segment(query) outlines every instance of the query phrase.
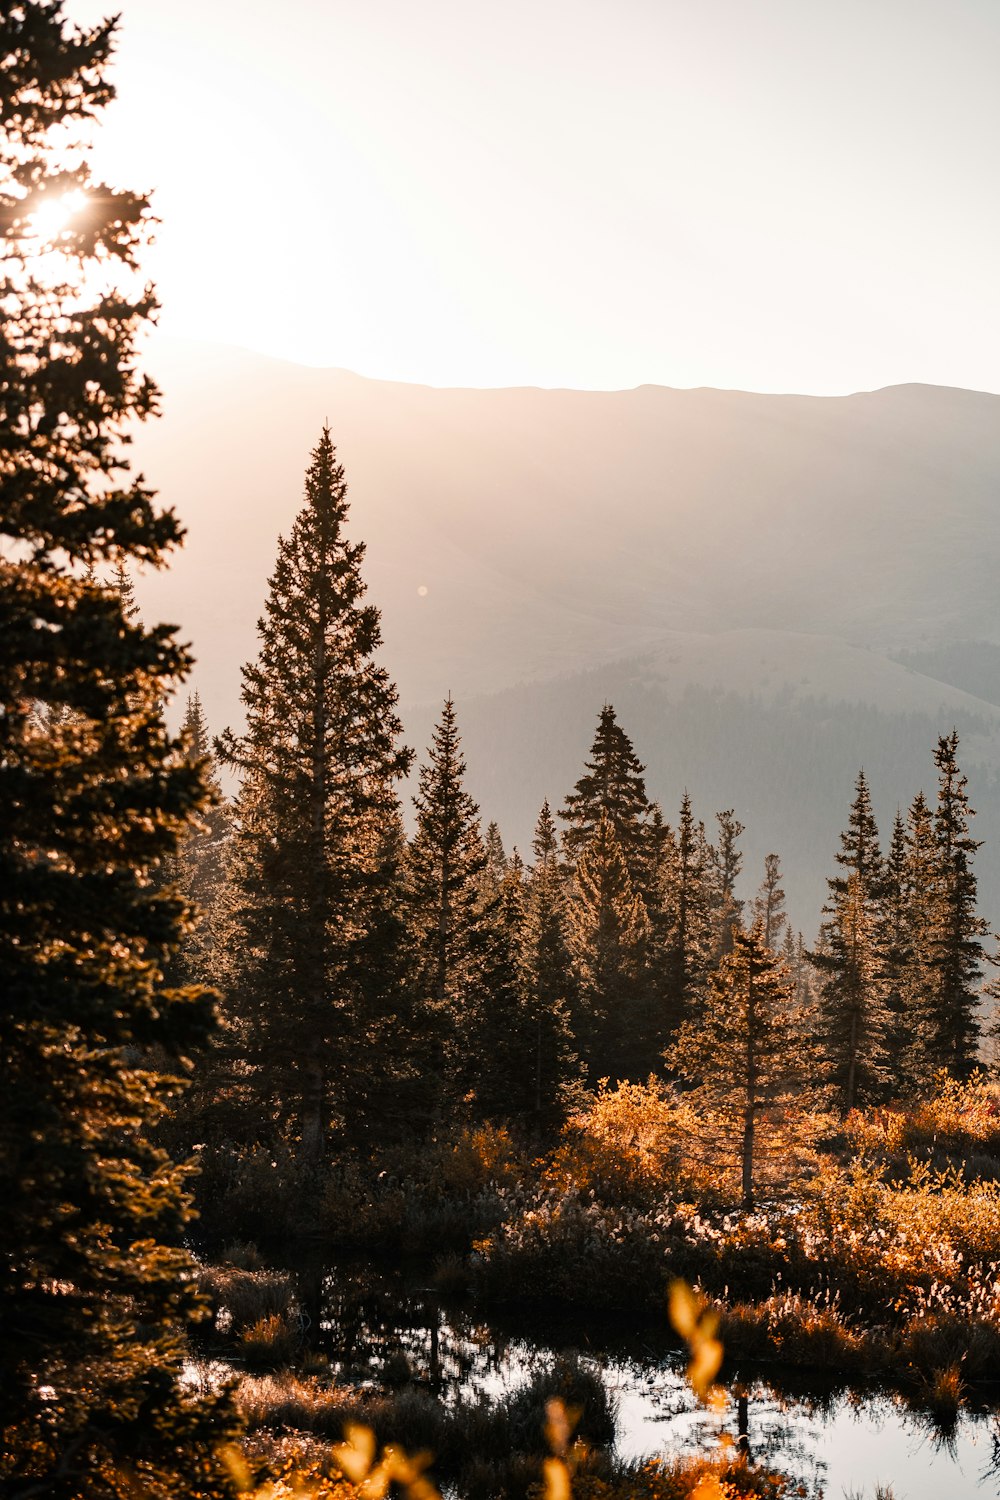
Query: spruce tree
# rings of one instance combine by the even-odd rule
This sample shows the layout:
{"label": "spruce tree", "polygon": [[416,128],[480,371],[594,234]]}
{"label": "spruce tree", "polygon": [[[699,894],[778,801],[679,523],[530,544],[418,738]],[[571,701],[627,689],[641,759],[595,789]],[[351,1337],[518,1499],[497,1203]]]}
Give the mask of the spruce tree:
{"label": "spruce tree", "polygon": [[484,867],[481,880],[481,887],[486,900],[497,900],[509,870],[511,862],[506,853],[499,827],[495,821],[491,821],[487,826],[484,838]]}
{"label": "spruce tree", "polygon": [[604,705],[584,773],[567,796],[560,817],[567,825],[563,834],[564,849],[570,862],[575,864],[594,837],[602,817],[609,821],[626,862],[634,891],[645,892],[647,882],[647,828],[652,809],[645,790],[644,768],[636,756],[631,740],[619,724],[613,706]]}
{"label": "spruce tree", "polygon": [[958,736],[956,731],[940,738],[934,756],[939,778],[934,823],[937,875],[928,946],[930,975],[928,1049],[932,1064],[949,1070],[956,1078],[967,1078],[976,1067],[979,1036],[978,998],[984,952],[981,940],[989,931],[988,923],[977,914],[977,881],[972,864],[980,842],[972,837],[968,827],[974,814],[966,793],[967,781],[957,765]]}
{"label": "spruce tree", "polygon": [[[121,438],[130,423],[155,411],[156,391],[136,367],[136,344],[155,306],[153,292],[133,286],[149,203],[91,179],[86,160],[87,132],[115,92],[106,75],[117,32],[113,20],[82,29],[67,23],[59,0],[16,0],[0,7],[0,245],[3,255],[0,339],[0,822],[0,1382],[4,1391],[0,1485],[6,1495],[82,1500],[140,1492],[159,1497],[213,1497],[231,1493],[215,1448],[233,1425],[227,1399],[189,1396],[182,1385],[185,1336],[199,1307],[191,1259],[180,1246],[190,1217],[184,1173],[150,1142],[150,1131],[179,1084],[186,1054],[204,1041],[213,1023],[210,995],[164,984],[164,970],[184,931],[183,902],[162,880],[162,868],[206,793],[199,773],[164,727],[160,704],[189,665],[169,627],[144,627],[128,614],[117,591],[98,585],[97,570],[129,561],[161,565],[181,537],[177,521],[129,469]],[[45,231],[42,209],[74,192],[73,212],[61,229]]]}
{"label": "spruce tree", "polygon": [[201,770],[210,794],[210,803],[188,829],[179,846],[175,867],[175,883],[192,908],[196,921],[178,955],[178,970],[186,978],[217,984],[222,973],[217,949],[222,940],[220,904],[224,901],[227,845],[231,836],[231,812],[223,796],[207,721],[199,695],[196,691],[188,697],[182,727],[186,758]]}
{"label": "spruce tree", "polygon": [[538,816],[532,847],[535,860],[526,884],[521,953],[521,981],[530,1034],[530,1060],[527,1076],[531,1116],[539,1128],[551,1127],[562,1117],[565,1091],[580,1073],[571,1020],[575,1007],[575,989],[567,937],[568,922],[566,880],[560,865],[555,825],[547,799]]}
{"label": "spruce tree", "polygon": [[324,428],[306,474],[304,503],[287,538],[281,538],[263,615],[258,624],[259,655],[243,669],[244,734],[225,733],[217,743],[219,754],[242,778],[234,809],[233,862],[236,925],[230,939],[238,945],[240,964],[230,1008],[244,1016],[261,1100],[291,1116],[301,1163],[310,1172],[320,1166],[330,1128],[336,1124],[352,1132],[365,1127],[366,1101],[377,1054],[398,1024],[394,958],[400,933],[391,915],[398,896],[392,850],[398,810],[395,784],[409,768],[412,753],[401,747],[396,690],[376,658],[381,639],[378,609],[366,603],[361,568],[365,544],[347,539],[347,485],[328,428]]}
{"label": "spruce tree", "polygon": [[880,973],[886,1017],[885,1046],[888,1070],[893,1092],[905,1090],[914,1083],[919,1075],[923,1022],[917,996],[911,992],[911,978],[914,961],[913,935],[910,922],[910,895],[908,887],[908,856],[906,823],[897,809],[883,871],[879,949]]}
{"label": "spruce tree", "polygon": [[806,1014],[796,1006],[794,992],[783,964],[765,944],[759,920],[749,932],[741,928],[735,930],[733,948],[712,975],[702,1015],[683,1024],[667,1061],[696,1086],[696,1099],[723,1125],[727,1155],[739,1163],[743,1207],[750,1209],[754,1205],[756,1171],[767,1152],[766,1127],[769,1114],[779,1108],[803,1107],[811,1073]]}
{"label": "spruce tree", "polygon": [[773,852],[765,856],[764,876],[753,904],[754,921],[760,924],[763,940],[766,946],[773,951],[778,951],[784,944],[786,932],[790,930],[785,909],[785,893],[781,883],[780,857]]}
{"label": "spruce tree", "polygon": [[120,559],[114,567],[112,574],[112,585],[118,594],[121,602],[122,615],[129,621],[137,619],[140,613],[135,594],[134,584],[127,568]]}
{"label": "spruce tree", "polygon": [[490,900],[484,902],[482,881],[487,868],[487,857],[480,831],[479,807],[463,785],[466,770],[453,700],[448,695],[424,763],[420,769],[418,794],[413,798],[418,824],[409,852],[410,913],[419,966],[417,986],[424,1010],[424,1028],[431,1055],[431,1073],[443,1107],[449,1094],[461,1089],[475,1063],[474,1040],[479,1024]]}
{"label": "spruce tree", "polygon": [[902,963],[898,978],[893,974],[887,993],[890,1000],[898,987],[898,1001],[892,1015],[890,1038],[900,1029],[900,1080],[908,1090],[930,1087],[937,1064],[932,1056],[934,978],[932,974],[932,943],[939,884],[938,852],[933,813],[923,792],[916,794],[907,812],[903,884]]}
{"label": "spruce tree", "polygon": [[823,947],[815,951],[814,960],[823,975],[818,1018],[825,1069],[843,1111],[880,1097],[887,1078],[885,1039],[887,1021],[883,993],[880,952],[882,865],[877,828],[864,771],[858,775],[847,829],[841,834],[841,847],[836,859],[844,873],[828,879],[829,894],[822,931]]}
{"label": "spruce tree", "polygon": [[522,980],[521,955],[526,920],[524,867],[516,851],[495,889],[487,866],[482,875],[483,903],[481,918],[482,943],[478,1004],[475,1010],[474,1028],[470,1031],[467,1063],[478,1112],[492,1118],[526,1118],[531,1112],[533,1101],[530,1084],[533,1055],[533,1019]]}
{"label": "spruce tree", "polygon": [[712,854],[702,822],[696,821],[688,791],[684,791],[677,826],[662,874],[663,941],[658,960],[660,971],[658,979],[662,1003],[662,1038],[667,1039],[683,1021],[694,1018],[703,999],[715,948],[712,915]]}
{"label": "spruce tree", "polygon": [[626,859],[610,818],[602,813],[590,843],[584,848],[576,867],[568,915],[568,943],[573,960],[579,1007],[574,1027],[593,1083],[605,1075],[619,1079],[628,1076],[636,1041],[637,1018],[644,1016],[643,994],[650,927],[642,899],[633,887]]}
{"label": "spruce tree", "polygon": [[742,922],[743,902],[736,895],[736,883],[742,867],[743,856],[738,847],[738,841],[745,830],[743,825],[735,816],[733,808],[715,814],[719,828],[718,843],[710,849],[714,871],[714,918],[716,951],[719,958],[731,950],[734,929]]}

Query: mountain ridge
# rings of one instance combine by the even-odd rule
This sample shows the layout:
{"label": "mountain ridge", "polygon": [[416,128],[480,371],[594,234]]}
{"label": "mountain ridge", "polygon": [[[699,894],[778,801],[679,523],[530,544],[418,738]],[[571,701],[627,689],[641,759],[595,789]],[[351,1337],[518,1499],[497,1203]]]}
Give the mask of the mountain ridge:
{"label": "mountain ridge", "polygon": [[[815,905],[819,867],[829,868],[842,813],[831,787],[853,779],[870,735],[889,772],[890,723],[932,740],[956,714],[975,725],[962,751],[983,772],[982,831],[1000,843],[1000,805],[992,802],[994,704],[957,698],[962,680],[991,682],[1000,629],[995,600],[1000,551],[995,520],[1000,481],[1000,395],[915,383],[840,396],[778,395],[644,385],[616,392],[509,387],[496,390],[417,386],[212,346],[176,343],[155,346],[149,368],[164,389],[164,419],[137,434],[135,452],[143,470],[188,527],[188,543],[168,572],[137,580],[146,616],[179,622],[199,661],[194,678],[214,727],[240,724],[239,666],[256,653],[255,632],[280,531],[287,530],[301,502],[303,469],[327,418],[350,484],[352,538],[365,540],[369,598],[382,609],[385,662],[398,684],[408,720],[422,735],[428,709],[452,690],[473,742],[492,718],[489,696],[509,691],[515,733],[501,735],[513,763],[546,691],[568,706],[573,679],[596,668],[603,693],[649,722],[653,775],[674,786],[670,736],[715,765],[710,726],[730,744],[730,806],[750,787],[738,748],[748,735],[774,756],[786,756],[760,715],[768,713],[810,760],[812,781],[824,811],[823,851],[794,853],[789,871]],[[549,796],[561,797],[578,774],[589,741],[581,702],[572,780],[568,745],[536,748]],[[524,812],[504,771],[481,777],[483,808],[523,840]],[[683,694],[634,663],[668,649],[682,655]],[[815,735],[831,704],[856,725],[861,741]],[[736,812],[749,824],[775,812],[764,795]],[[726,791],[725,763],[705,778],[706,796]],[[792,821],[783,819],[762,841],[776,849]],[[908,671],[906,659],[928,662],[938,675]],[[716,724],[719,694],[725,696],[731,724]],[[698,723],[676,723],[680,699]]]}

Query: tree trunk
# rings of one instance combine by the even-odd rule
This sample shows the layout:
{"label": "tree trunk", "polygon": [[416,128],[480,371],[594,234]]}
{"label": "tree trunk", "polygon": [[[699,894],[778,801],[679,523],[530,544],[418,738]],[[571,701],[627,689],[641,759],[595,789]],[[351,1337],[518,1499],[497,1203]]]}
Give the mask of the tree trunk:
{"label": "tree trunk", "polygon": [[317,1060],[313,1060],[306,1067],[302,1106],[301,1150],[304,1166],[311,1172],[317,1170],[322,1160],[325,1135],[326,1084],[322,1064]]}
{"label": "tree trunk", "polygon": [[750,1210],[753,1206],[753,1155],[755,1114],[753,1102],[748,1100],[744,1115],[742,1162],[742,1181],[743,1207]]}
{"label": "tree trunk", "polygon": [[849,1040],[848,1070],[845,1091],[845,1115],[853,1108],[856,1083],[857,1038],[858,1024],[858,1013],[856,1005],[852,1010]]}

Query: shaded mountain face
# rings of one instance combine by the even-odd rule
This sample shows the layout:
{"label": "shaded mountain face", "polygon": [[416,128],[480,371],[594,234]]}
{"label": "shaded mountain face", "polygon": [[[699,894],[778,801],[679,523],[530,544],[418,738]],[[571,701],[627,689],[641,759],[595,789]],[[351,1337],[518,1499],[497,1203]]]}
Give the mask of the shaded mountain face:
{"label": "shaded mountain face", "polygon": [[327,418],[350,484],[352,534],[368,542],[365,576],[384,617],[385,659],[400,685],[412,743],[425,744],[434,706],[449,689],[457,698],[474,787],[486,810],[522,848],[543,794],[558,802],[577,777],[602,701],[613,701],[649,767],[649,788],[670,810],[687,784],[705,816],[732,804],[748,828],[748,856],[782,852],[796,919],[812,926],[858,766],[863,761],[889,813],[913,795],[917,753],[930,792],[934,736],[957,723],[981,815],[978,835],[1000,842],[1000,817],[993,814],[1000,648],[995,520],[1000,484],[1000,396],[913,385],[836,399],[645,387],[625,392],[439,390],[366,380],[347,372],[304,369],[243,352],[161,341],[149,363],[164,390],[165,418],[137,436],[140,466],[189,527],[188,544],[169,572],[139,582],[146,615],[179,622],[199,661],[195,679],[215,727],[239,722],[239,665],[255,653],[255,629],[279,531],[287,529],[301,501],[302,473]]}

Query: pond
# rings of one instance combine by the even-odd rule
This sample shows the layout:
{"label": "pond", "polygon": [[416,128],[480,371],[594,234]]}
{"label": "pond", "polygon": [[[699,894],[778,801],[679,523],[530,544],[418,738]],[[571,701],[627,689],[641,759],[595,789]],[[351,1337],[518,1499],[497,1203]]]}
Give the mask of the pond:
{"label": "pond", "polygon": [[930,1413],[893,1392],[871,1385],[860,1389],[764,1367],[725,1371],[726,1406],[717,1414],[703,1411],[684,1382],[684,1355],[672,1345],[667,1327],[626,1327],[606,1319],[540,1320],[535,1315],[496,1315],[444,1301],[436,1291],[392,1274],[342,1268],[302,1279],[303,1301],[314,1319],[313,1335],[345,1378],[357,1384],[416,1383],[449,1403],[461,1397],[499,1396],[524,1383],[539,1366],[570,1353],[599,1375],[615,1401],[617,1454],[630,1460],[706,1449],[726,1433],[752,1456],[791,1475],[798,1494],[824,1500],[875,1496],[879,1486],[891,1487],[894,1500],[961,1500],[1000,1495],[1000,1407],[983,1399],[945,1427]]}

